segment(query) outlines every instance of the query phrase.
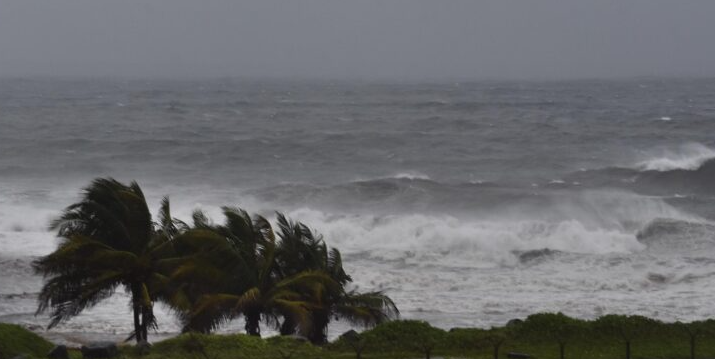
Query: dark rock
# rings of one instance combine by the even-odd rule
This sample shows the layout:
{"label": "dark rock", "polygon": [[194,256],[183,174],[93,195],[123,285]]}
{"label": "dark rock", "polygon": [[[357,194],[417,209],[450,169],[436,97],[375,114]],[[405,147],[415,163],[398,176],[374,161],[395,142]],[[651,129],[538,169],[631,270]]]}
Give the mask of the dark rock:
{"label": "dark rock", "polygon": [[506,327],[509,327],[521,325],[523,322],[523,320],[519,319],[511,319],[506,323]]}
{"label": "dark rock", "polygon": [[118,350],[116,344],[112,342],[95,342],[81,347],[81,351],[83,358],[90,359],[112,358],[118,355]]}
{"label": "dark rock", "polygon": [[354,330],[350,329],[352,330],[347,331],[341,335],[340,334],[340,338],[349,341],[353,341],[358,340],[360,336],[359,333]]}
{"label": "dark rock", "polygon": [[513,352],[509,352],[508,354],[507,352],[507,358],[512,359],[528,359],[532,358],[532,356],[528,354],[522,353]]}
{"label": "dark rock", "polygon": [[58,345],[53,348],[46,356],[50,359],[69,359],[69,356],[67,348],[65,345]]}

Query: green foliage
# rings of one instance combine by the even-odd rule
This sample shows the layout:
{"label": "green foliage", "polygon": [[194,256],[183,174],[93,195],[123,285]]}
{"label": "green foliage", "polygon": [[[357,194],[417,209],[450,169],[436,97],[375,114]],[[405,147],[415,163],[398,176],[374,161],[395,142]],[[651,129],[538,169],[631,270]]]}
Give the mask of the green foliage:
{"label": "green foliage", "polygon": [[279,234],[275,234],[269,222],[261,216],[251,217],[245,210],[231,207],[223,207],[225,222],[217,225],[201,212],[194,212],[195,229],[190,228],[175,238],[174,245],[180,253],[197,254],[184,263],[172,276],[172,281],[185,289],[178,293],[192,293],[181,301],[172,300],[168,303],[180,313],[186,330],[209,332],[240,316],[246,318],[246,333],[260,335],[260,321],[280,329],[281,334],[289,335],[299,332],[317,344],[327,341],[327,327],[331,319],[337,317],[365,326],[375,325],[397,316],[397,309],[389,297],[380,292],[359,293],[345,290],[345,285],[353,280],[343,269],[340,252],[336,249],[328,249],[322,238],[300,222],[293,222],[278,213]]}
{"label": "green foliage", "polygon": [[560,344],[565,344],[584,336],[586,327],[585,322],[583,321],[571,318],[561,313],[538,313],[530,316],[514,330],[520,332],[520,336],[524,339],[529,339],[541,341],[547,341]]}
{"label": "green foliage", "polygon": [[[339,318],[364,327],[369,327],[398,317],[399,311],[390,298],[381,292],[360,293],[346,290],[346,285],[352,281],[352,277],[346,273],[343,267],[341,253],[335,248],[329,249],[320,235],[315,233],[304,224],[290,220],[278,212],[279,242],[276,255],[277,271],[281,277],[302,271],[319,271],[325,273],[333,285],[316,287],[312,290],[302,292],[311,307],[308,326],[301,327],[300,332],[315,344],[327,344],[327,328],[332,318]],[[294,324],[286,320],[281,327],[281,334],[293,334]]]}
{"label": "green foliage", "polygon": [[[388,350],[406,352],[418,352],[422,353],[428,350],[438,349],[445,341],[447,333],[441,329],[433,327],[426,322],[422,321],[408,320],[397,320],[383,323],[370,330],[364,331],[361,335],[367,343],[369,351],[383,351]],[[350,346],[342,337],[336,345],[345,348]]]}
{"label": "green foliage", "polygon": [[[613,317],[592,321],[577,320],[557,314],[547,313],[532,316],[515,326],[488,329],[466,328],[453,329],[448,332],[435,328],[424,322],[409,320],[387,322],[358,334],[364,345],[362,359],[399,359],[424,357],[424,352],[414,344],[421,340],[435,341],[432,355],[451,358],[474,358],[485,359],[493,357],[493,340],[504,339],[500,347],[500,359],[509,351],[526,353],[540,359],[559,359],[559,346],[551,340],[544,330],[547,326],[554,325],[560,328],[560,323],[575,324],[578,328],[577,333],[567,342],[565,358],[596,359],[623,358],[624,346],[622,339],[614,336],[606,321],[616,320],[626,326],[651,325],[649,329],[633,340],[632,354],[634,358],[667,358],[684,359],[689,357],[690,350],[687,334],[682,323],[662,323],[635,316],[617,318]],[[286,337],[272,337],[265,340],[244,335],[212,335],[194,334],[203,344],[209,359],[263,358],[280,359],[356,359],[356,353],[348,336],[342,337],[329,345],[322,347],[315,346]],[[208,359],[198,352],[185,351],[188,334],[155,344],[150,358],[175,358]],[[715,338],[709,334],[699,335],[697,357],[709,357],[715,350]],[[713,321],[695,322],[692,327],[702,327],[705,333],[715,326]],[[128,357],[135,357],[128,350]]]}
{"label": "green foliage", "polygon": [[641,316],[606,315],[599,318],[593,323],[594,327],[603,333],[608,334],[626,341],[631,341],[640,337],[643,337],[656,330],[662,325],[662,322]]}
{"label": "green foliage", "polygon": [[[266,339],[243,334],[233,335],[213,335],[197,333],[186,333],[177,337],[162,341],[153,346],[149,354],[141,357],[145,359],[162,359],[166,358],[187,359],[232,359],[241,358],[272,359],[288,357],[292,359],[303,358],[313,358],[320,357],[322,352],[320,348],[305,342],[286,337],[274,337]],[[136,357],[131,350],[124,350],[124,354],[129,357]]]}
{"label": "green foliage", "polygon": [[50,310],[50,328],[77,315],[112,295],[118,287],[123,287],[131,296],[131,307],[134,313],[134,331],[131,336],[140,341],[147,339],[148,329],[158,327],[153,312],[153,305],[161,296],[167,278],[163,262],[172,254],[170,242],[181,224],[170,220],[169,203],[166,198],[162,204],[161,224],[154,224],[143,193],[136,181],[126,185],[110,178],[94,180],[84,191],[80,201],[67,207],[51,226],[62,240],[56,250],[32,263],[36,272],[47,278],[39,295],[38,313]]}
{"label": "green foliage", "polygon": [[209,332],[240,316],[246,320],[246,333],[259,336],[261,321],[280,329],[282,334],[301,333],[315,343],[327,342],[327,326],[332,319],[339,318],[364,326],[371,326],[397,317],[398,311],[391,299],[381,292],[358,293],[344,288],[353,279],[343,270],[341,254],[336,248],[329,249],[320,236],[301,223],[291,221],[278,213],[278,237],[266,219],[234,207],[223,207],[224,224],[215,224],[203,211],[197,210],[192,214],[193,226],[172,216],[168,197],[162,200],[156,223],[152,219],[143,193],[136,181],[126,185],[110,178],[97,178],[85,189],[79,202],[69,205],[51,227],[62,241],[54,252],[33,262],[35,271],[47,278],[39,296],[38,313],[50,311],[50,329],[113,295],[121,287],[132,296],[130,304],[134,315],[134,332],[130,335],[139,342],[148,339],[148,330],[158,328],[153,308],[155,302],[163,301],[177,313],[185,331]]}
{"label": "green foliage", "polygon": [[0,323],[0,359],[9,359],[21,354],[25,354],[31,357],[38,358],[44,358],[49,351],[54,347],[54,345],[37,335],[17,325]]}

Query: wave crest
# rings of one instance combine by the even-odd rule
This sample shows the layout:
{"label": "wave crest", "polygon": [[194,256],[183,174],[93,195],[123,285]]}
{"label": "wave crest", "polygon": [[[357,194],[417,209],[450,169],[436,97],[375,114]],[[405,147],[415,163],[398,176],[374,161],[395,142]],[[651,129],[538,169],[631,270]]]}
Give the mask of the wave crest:
{"label": "wave crest", "polygon": [[660,172],[675,170],[695,170],[702,166],[707,161],[715,158],[715,150],[698,143],[691,143],[682,146],[674,151],[671,150],[665,151],[653,158],[637,163],[636,168],[642,171],[662,171]]}
{"label": "wave crest", "polygon": [[340,248],[348,255],[357,254],[381,261],[399,261],[409,265],[428,266],[434,265],[449,267],[488,267],[519,264],[519,253],[548,248],[555,251],[590,254],[627,253],[641,251],[646,247],[637,241],[634,234],[612,229],[590,227],[576,220],[566,220],[555,222],[533,220],[511,221],[495,221],[483,220],[467,221],[448,216],[434,216],[418,214],[381,216],[357,215],[328,215],[319,211],[304,208],[290,213],[291,217],[309,223],[324,234],[327,241]]}

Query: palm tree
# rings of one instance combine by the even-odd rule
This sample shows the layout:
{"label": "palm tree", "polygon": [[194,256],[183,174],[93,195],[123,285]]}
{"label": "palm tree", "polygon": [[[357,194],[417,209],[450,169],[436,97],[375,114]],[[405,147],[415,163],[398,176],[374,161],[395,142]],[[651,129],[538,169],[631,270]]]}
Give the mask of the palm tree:
{"label": "palm tree", "polygon": [[[286,317],[305,327],[308,321],[309,306],[297,289],[317,286],[331,286],[330,279],[325,273],[305,271],[286,277],[278,277],[275,273],[276,266],[275,255],[276,246],[274,233],[269,223],[265,218],[258,216],[252,219],[244,210],[224,206],[225,225],[213,225],[204,213],[194,212],[194,226],[196,230],[186,232],[184,236],[177,237],[177,246],[182,246],[186,240],[198,244],[196,251],[203,254],[186,262],[175,274],[174,279],[195,288],[196,283],[210,283],[209,287],[192,291],[201,294],[192,300],[191,309],[182,311],[182,317],[186,330],[208,332],[231,320],[244,316],[246,333],[260,337],[260,319],[276,324],[278,316]],[[195,231],[202,231],[204,238],[201,242],[190,239],[196,236]]]}
{"label": "palm tree", "polygon": [[126,185],[110,178],[96,179],[84,190],[80,201],[67,207],[61,216],[51,224],[51,229],[56,230],[61,242],[54,252],[33,262],[34,270],[45,277],[46,281],[39,295],[38,314],[50,310],[49,329],[77,315],[112,295],[118,287],[123,287],[130,295],[134,321],[134,330],[128,339],[135,338],[137,342],[146,341],[148,337],[148,329],[158,327],[153,311],[153,303],[160,298],[168,277],[170,259],[173,255],[172,240],[182,229],[181,222],[171,219],[168,199],[164,199],[160,213],[161,223],[155,227],[142,190],[136,182]]}
{"label": "palm tree", "polygon": [[[383,293],[378,291],[365,293],[360,293],[354,290],[348,291],[345,287],[353,281],[343,268],[341,253],[336,248],[328,249],[321,236],[315,234],[305,225],[299,222],[292,222],[278,212],[278,224],[280,231],[279,235],[281,239],[278,252],[279,271],[281,275],[286,276],[305,271],[317,271],[327,274],[332,281],[338,285],[327,288],[321,288],[303,293],[311,304],[309,331],[303,331],[313,344],[323,344],[327,342],[327,329],[331,318],[338,318],[347,320],[352,323],[367,326],[372,326],[399,316],[399,312],[393,301]],[[288,317],[281,327],[281,335],[294,334],[296,327]]]}

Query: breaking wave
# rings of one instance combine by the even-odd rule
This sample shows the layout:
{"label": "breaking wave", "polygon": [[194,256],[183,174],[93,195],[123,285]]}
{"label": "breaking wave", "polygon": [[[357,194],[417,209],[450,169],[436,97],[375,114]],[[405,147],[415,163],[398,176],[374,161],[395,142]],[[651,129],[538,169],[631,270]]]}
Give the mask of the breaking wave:
{"label": "breaking wave", "polygon": [[643,171],[662,171],[660,172],[675,170],[695,170],[702,166],[705,162],[715,158],[715,150],[698,143],[690,143],[682,146],[675,151],[662,151],[662,153],[654,158],[640,162],[636,166],[636,168]]}
{"label": "breaking wave", "polygon": [[555,203],[550,207],[544,207],[542,211],[551,213],[542,217],[512,212],[492,217],[486,216],[467,218],[447,215],[409,214],[375,215],[367,214],[329,214],[313,209],[301,208],[288,213],[291,217],[309,224],[324,234],[327,241],[351,254],[359,254],[377,260],[403,262],[407,264],[422,265],[481,267],[515,265],[541,250],[548,254],[563,252],[587,254],[632,253],[646,249],[647,245],[638,239],[637,233],[659,218],[678,218],[683,221],[697,222],[698,219],[680,212],[658,199],[637,197],[617,199],[622,195],[615,194],[610,197],[602,193],[589,195],[580,205]]}
{"label": "breaking wave", "polygon": [[689,151],[681,152],[676,156],[659,157],[643,162],[632,168],[624,167],[614,167],[592,170],[584,170],[573,173],[566,177],[570,181],[577,181],[588,187],[608,187],[625,188],[640,193],[656,194],[666,196],[693,194],[715,194],[715,150],[701,145],[690,145]]}

